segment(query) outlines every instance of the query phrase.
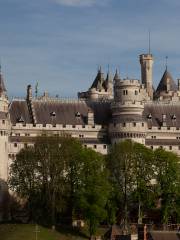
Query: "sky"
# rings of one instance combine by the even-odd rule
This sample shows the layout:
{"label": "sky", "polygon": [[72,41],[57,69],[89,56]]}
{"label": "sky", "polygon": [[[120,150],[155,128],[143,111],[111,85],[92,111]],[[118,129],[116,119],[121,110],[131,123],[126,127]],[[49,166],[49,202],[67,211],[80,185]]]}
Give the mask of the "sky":
{"label": "sky", "polygon": [[109,66],[112,76],[115,72],[116,68],[120,70],[121,79],[126,77],[140,79],[140,73],[139,54],[148,53],[148,31],[151,31],[151,52],[154,57],[154,85],[156,87],[161,78],[165,69],[165,57],[168,56],[168,69],[175,80],[180,77],[180,0],[0,0],[0,56],[3,74],[5,79],[5,83],[10,97],[26,96],[26,85],[31,84],[34,90],[37,81],[39,93],[40,94],[47,90],[51,96],[59,95],[59,97],[76,97],[78,91],[84,91],[88,89],[96,76],[98,66],[102,66],[103,71],[106,75]]}

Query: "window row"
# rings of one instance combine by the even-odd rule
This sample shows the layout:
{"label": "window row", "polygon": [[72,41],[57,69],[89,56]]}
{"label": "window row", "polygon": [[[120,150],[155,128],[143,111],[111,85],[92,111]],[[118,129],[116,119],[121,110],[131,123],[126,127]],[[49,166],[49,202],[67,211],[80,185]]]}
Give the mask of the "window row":
{"label": "window row", "polygon": [[[159,146],[160,149],[167,149],[168,148],[170,150],[174,149],[173,148],[173,146],[169,145],[171,146]],[[154,149],[158,147],[151,146],[151,149]],[[178,148],[178,150],[180,150],[180,146],[177,146]],[[176,149],[176,145],[175,147]]]}
{"label": "window row", "polygon": [[[135,127],[137,126],[137,123],[135,122],[132,123],[134,128]],[[126,127],[128,125],[125,123],[120,124],[124,127]],[[141,126],[144,127],[144,123],[142,121]],[[115,128],[117,124],[115,123],[113,125]]]}

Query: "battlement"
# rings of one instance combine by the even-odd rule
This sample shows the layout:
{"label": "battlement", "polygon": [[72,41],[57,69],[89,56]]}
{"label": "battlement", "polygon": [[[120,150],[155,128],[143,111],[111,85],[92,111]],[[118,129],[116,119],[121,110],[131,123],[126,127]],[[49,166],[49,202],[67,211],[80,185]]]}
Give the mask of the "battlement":
{"label": "battlement", "polygon": [[132,86],[130,87],[135,86],[139,87],[140,85],[140,80],[136,79],[130,79],[126,78],[126,79],[121,80],[116,83],[116,85],[123,86],[121,87],[128,86]]}

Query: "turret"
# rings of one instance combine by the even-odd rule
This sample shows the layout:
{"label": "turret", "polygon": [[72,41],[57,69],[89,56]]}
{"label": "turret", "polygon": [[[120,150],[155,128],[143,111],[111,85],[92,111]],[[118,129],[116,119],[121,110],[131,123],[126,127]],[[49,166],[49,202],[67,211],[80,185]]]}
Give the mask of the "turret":
{"label": "turret", "polygon": [[116,143],[122,140],[127,139],[131,139],[137,142],[144,144],[145,142],[145,136],[147,124],[142,115],[144,108],[144,101],[147,96],[145,96],[146,91],[140,83],[139,80],[133,79],[127,79],[121,80],[117,78],[114,82],[114,101],[111,105],[112,115],[112,121],[109,126],[109,132],[112,143]]}
{"label": "turret", "polygon": [[8,172],[8,141],[9,123],[8,106],[9,102],[7,96],[7,92],[5,86],[3,76],[1,70],[1,66],[0,68],[0,150],[1,154],[0,163],[0,179],[5,181],[7,180]]}
{"label": "turret", "polygon": [[8,196],[8,189],[7,185],[8,173],[8,138],[10,131],[10,121],[8,111],[8,107],[9,103],[3,77],[2,73],[0,68],[0,210],[1,208],[0,215],[0,221],[5,220],[3,221],[9,220],[9,214],[8,203],[9,205]]}
{"label": "turret", "polygon": [[140,59],[141,69],[141,80],[143,85],[144,83],[144,85],[147,90],[148,94],[152,100],[153,98],[153,62],[154,62],[152,54],[148,53],[150,54],[144,54],[140,55]]}

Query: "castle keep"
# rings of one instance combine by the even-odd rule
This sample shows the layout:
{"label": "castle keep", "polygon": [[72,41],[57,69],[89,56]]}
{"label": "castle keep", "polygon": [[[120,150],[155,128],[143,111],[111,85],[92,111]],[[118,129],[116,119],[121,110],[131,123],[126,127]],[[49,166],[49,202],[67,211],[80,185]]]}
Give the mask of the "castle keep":
{"label": "castle keep", "polygon": [[97,75],[91,87],[85,92],[78,93],[78,99],[74,100],[65,100],[49,97],[47,93],[40,97],[33,97],[31,85],[27,86],[27,94],[25,99],[14,99],[9,103],[2,73],[0,72],[0,170],[0,179],[7,181],[10,163],[15,159],[17,153],[24,147],[33,144],[36,136],[45,132],[58,135],[62,133],[66,133],[78,139],[83,143],[84,147],[92,148],[96,151],[107,154],[109,147],[125,139],[130,139],[145,145],[150,148],[155,149],[160,147],[180,154],[180,79],[176,84],[171,75],[166,68],[161,80],[156,90],[153,88],[153,56],[150,54],[143,54],[139,57],[141,68],[141,80],[133,79],[121,79],[117,70],[113,79],[109,72],[105,77],[100,67]]}

